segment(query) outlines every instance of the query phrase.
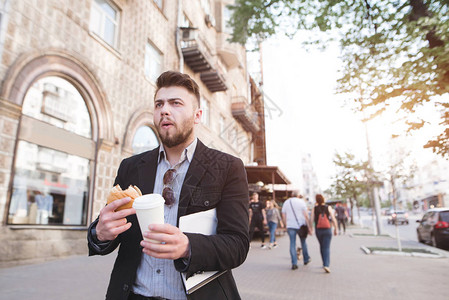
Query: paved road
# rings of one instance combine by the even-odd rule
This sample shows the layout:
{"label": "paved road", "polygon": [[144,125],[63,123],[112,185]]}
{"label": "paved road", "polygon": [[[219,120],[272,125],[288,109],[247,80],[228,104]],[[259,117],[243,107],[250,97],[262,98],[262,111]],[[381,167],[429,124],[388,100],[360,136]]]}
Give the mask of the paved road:
{"label": "paved road", "polygon": [[[367,255],[359,249],[361,245],[370,246],[395,247],[395,239],[387,237],[377,237],[348,234],[344,236],[335,236],[332,241],[331,274],[325,274],[321,267],[318,245],[315,236],[308,238],[309,249],[312,259],[311,263],[294,271],[290,270],[290,260],[288,252],[288,236],[278,237],[279,248],[271,250],[263,250],[259,248],[260,242],[253,241],[246,263],[233,271],[243,300],[304,299],[318,300],[379,299],[385,300],[394,299],[420,300],[425,299],[439,300],[448,299],[447,274],[449,267],[449,252],[441,250],[434,250],[442,254],[445,258],[424,258],[382,255]],[[76,256],[38,264],[0,269],[0,300],[21,300],[25,299],[48,300],[94,300],[103,299],[114,259],[114,254],[104,257]],[[404,241],[403,247],[430,247],[411,241]],[[371,231],[358,228],[349,228],[348,233],[368,233]]]}
{"label": "paved road", "polygon": [[[419,223],[416,222],[417,219],[421,219],[422,218],[414,215],[410,215],[409,218],[409,224],[398,224],[397,227],[400,239],[407,240],[418,241],[417,238],[416,228],[418,227]],[[388,217],[384,216],[383,216],[382,220],[383,224],[383,232],[384,232],[394,237],[396,237],[396,225],[394,224],[388,224],[387,219],[388,221]]]}
{"label": "paved road", "polygon": [[[399,235],[401,240],[405,240],[418,241],[417,238],[416,229],[419,224],[415,221],[422,218],[422,215],[417,215],[409,214],[409,224],[402,224],[398,225],[398,229]],[[388,234],[396,238],[396,226],[392,224],[387,223],[388,216],[381,216],[382,234]],[[374,224],[371,216],[366,215],[361,218],[364,226],[368,227],[373,228]]]}

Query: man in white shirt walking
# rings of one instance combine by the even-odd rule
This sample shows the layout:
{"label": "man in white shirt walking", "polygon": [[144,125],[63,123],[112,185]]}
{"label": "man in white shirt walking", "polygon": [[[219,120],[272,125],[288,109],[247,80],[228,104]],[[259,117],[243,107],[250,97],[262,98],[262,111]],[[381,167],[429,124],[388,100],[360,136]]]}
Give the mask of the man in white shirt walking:
{"label": "man in white shirt walking", "polygon": [[282,216],[284,224],[286,224],[287,230],[290,240],[290,253],[292,265],[292,270],[296,270],[298,267],[297,262],[298,260],[296,250],[296,236],[297,234],[300,238],[304,261],[304,265],[307,265],[311,260],[310,256],[309,256],[307,247],[306,240],[307,235],[304,237],[299,236],[299,230],[302,225],[306,225],[308,228],[308,234],[312,234],[312,228],[308,214],[308,210],[305,202],[302,198],[298,191],[293,191],[291,198],[287,199],[284,203],[282,207]]}

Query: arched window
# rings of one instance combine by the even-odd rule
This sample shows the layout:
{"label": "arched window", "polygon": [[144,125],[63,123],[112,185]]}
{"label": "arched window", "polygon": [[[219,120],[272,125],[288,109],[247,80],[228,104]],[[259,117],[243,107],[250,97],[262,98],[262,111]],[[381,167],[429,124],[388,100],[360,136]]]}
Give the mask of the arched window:
{"label": "arched window", "polygon": [[155,133],[149,126],[142,126],[137,129],[132,143],[133,155],[141,153],[155,148],[159,145],[159,141],[156,134]]}
{"label": "arched window", "polygon": [[23,102],[21,122],[16,153],[12,194],[8,214],[8,224],[74,225],[86,225],[89,189],[95,154],[95,143],[92,139],[92,124],[90,114],[83,98],[76,88],[69,82],[61,77],[50,76],[37,80],[27,91]]}

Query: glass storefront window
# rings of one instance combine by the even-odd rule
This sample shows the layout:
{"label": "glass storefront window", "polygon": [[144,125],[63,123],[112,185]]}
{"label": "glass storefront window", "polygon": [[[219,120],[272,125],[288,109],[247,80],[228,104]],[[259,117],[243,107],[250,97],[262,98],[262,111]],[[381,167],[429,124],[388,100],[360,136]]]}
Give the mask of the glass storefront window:
{"label": "glass storefront window", "polygon": [[22,109],[22,113],[26,115],[66,130],[88,138],[92,137],[90,116],[84,100],[74,86],[64,79],[54,76],[50,76],[37,81],[32,86],[27,92]]}
{"label": "glass storefront window", "polygon": [[7,223],[13,225],[56,225],[87,226],[89,191],[95,151],[95,143],[92,139],[92,124],[90,114],[83,98],[76,88],[68,81],[60,77],[50,76],[38,80],[27,91],[22,108],[22,118],[15,158],[14,174]]}
{"label": "glass storefront window", "polygon": [[151,150],[155,148],[159,145],[159,141],[154,131],[148,126],[142,126],[137,129],[137,130],[132,143],[133,155],[141,153],[145,151]]}
{"label": "glass storefront window", "polygon": [[87,220],[87,210],[90,164],[89,160],[23,141],[19,141],[16,159],[16,166],[11,200],[8,219],[8,224],[37,224],[60,225],[85,225]]}

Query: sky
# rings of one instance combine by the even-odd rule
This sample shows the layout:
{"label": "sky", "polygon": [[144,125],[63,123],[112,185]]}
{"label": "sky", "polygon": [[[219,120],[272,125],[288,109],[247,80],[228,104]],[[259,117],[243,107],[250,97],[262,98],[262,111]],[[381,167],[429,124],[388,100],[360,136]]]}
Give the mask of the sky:
{"label": "sky", "polygon": [[[367,149],[365,125],[361,121],[362,115],[351,110],[345,103],[345,95],[336,95],[335,90],[340,63],[338,46],[331,46],[324,53],[317,50],[306,52],[299,38],[278,37],[265,41],[262,45],[263,77],[263,89],[265,96],[265,119],[267,151],[267,164],[277,166],[291,181],[295,188],[302,189],[301,156],[305,153],[309,153],[320,185],[323,190],[330,186],[335,171],[333,161],[335,153],[352,152],[358,159],[367,160]],[[393,112],[381,118],[366,123],[374,165],[381,164],[388,152],[391,134],[400,131],[392,122],[398,117]],[[408,139],[408,147],[417,151],[431,159],[433,155],[430,150],[421,150],[426,135]]]}

